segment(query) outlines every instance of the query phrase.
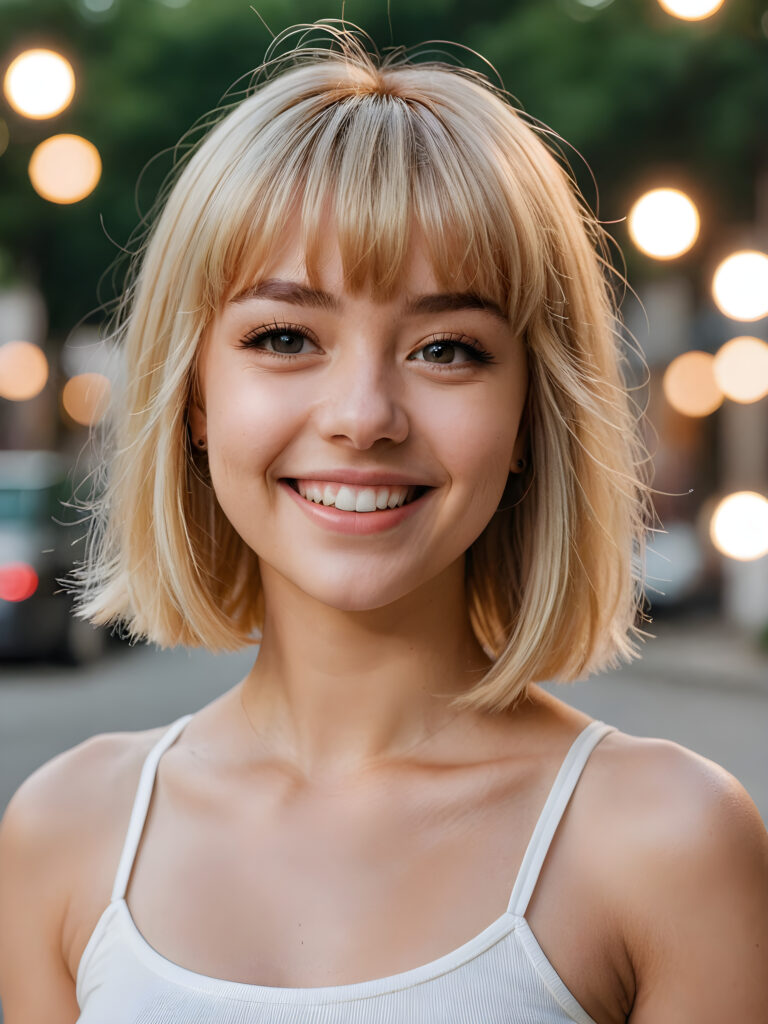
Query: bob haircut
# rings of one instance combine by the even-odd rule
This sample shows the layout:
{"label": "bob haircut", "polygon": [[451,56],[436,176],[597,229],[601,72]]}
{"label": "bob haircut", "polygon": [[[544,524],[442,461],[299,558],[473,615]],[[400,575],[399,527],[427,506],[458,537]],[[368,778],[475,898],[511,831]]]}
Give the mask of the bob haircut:
{"label": "bob haircut", "polygon": [[[480,73],[444,62],[416,63],[401,49],[382,59],[358,28],[331,18],[278,35],[244,97],[204,124],[207,133],[178,161],[156,218],[134,260],[111,330],[122,348],[125,372],[122,393],[112,406],[105,486],[94,502],[84,561],[75,572],[79,616],[98,624],[121,624],[131,638],[222,651],[257,643],[265,612],[257,558],[224,516],[211,487],[206,455],[193,449],[188,422],[189,403],[197,399],[196,362],[205,329],[224,302],[259,279],[291,213],[299,212],[310,284],[315,287],[324,213],[333,210],[347,287],[387,299],[401,286],[411,229],[421,227],[438,282],[453,291],[458,283],[500,304],[527,349],[529,387],[523,419],[529,455],[523,474],[511,474],[498,510],[466,553],[466,592],[472,629],[494,664],[480,681],[451,702],[453,707],[499,712],[514,705],[536,680],[570,681],[638,656],[643,591],[640,578],[650,490],[640,472],[647,461],[624,374],[619,313],[608,279],[610,241],[543,137],[554,134],[526,116]],[[300,30],[307,32],[287,54],[274,56],[274,46]],[[309,30],[319,31],[330,45],[308,45]]]}

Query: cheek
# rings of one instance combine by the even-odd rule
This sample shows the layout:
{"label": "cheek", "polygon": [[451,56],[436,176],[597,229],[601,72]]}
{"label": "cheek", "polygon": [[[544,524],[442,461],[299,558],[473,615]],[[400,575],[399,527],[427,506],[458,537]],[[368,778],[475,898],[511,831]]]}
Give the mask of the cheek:
{"label": "cheek", "polygon": [[489,500],[500,497],[507,480],[521,414],[521,404],[516,394],[505,387],[492,388],[477,388],[474,394],[469,389],[462,402],[450,402],[441,410],[423,408],[425,429],[430,433],[435,452],[451,477],[453,486],[457,487],[475,497],[491,495]]}
{"label": "cheek", "polygon": [[223,496],[219,491],[233,491],[241,493],[260,481],[260,476],[280,454],[296,431],[300,409],[266,378],[254,373],[243,372],[210,388],[206,396],[208,433],[209,462],[213,483],[220,501]]}

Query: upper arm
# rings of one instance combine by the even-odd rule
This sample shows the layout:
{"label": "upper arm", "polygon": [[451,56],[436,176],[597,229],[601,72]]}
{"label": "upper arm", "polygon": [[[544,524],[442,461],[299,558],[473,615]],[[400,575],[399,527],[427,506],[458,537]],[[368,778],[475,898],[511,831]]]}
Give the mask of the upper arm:
{"label": "upper arm", "polygon": [[82,942],[82,931],[92,928],[93,905],[102,910],[109,897],[109,879],[114,869],[141,762],[155,733],[143,734],[100,734],[61,754],[39,768],[17,789],[0,823],[0,995],[6,1024],[73,1024],[79,1017],[75,981],[68,963],[74,963],[73,947]]}
{"label": "upper arm", "polygon": [[67,896],[57,855],[61,850],[60,818],[56,801],[59,773],[49,764],[38,770],[15,793],[0,823],[0,995],[6,1024],[73,1024],[79,1016],[74,984],[63,957],[61,938]]}
{"label": "upper arm", "polygon": [[676,745],[663,743],[656,746],[657,766],[656,806],[637,816],[639,826],[630,860],[633,876],[626,939],[635,973],[636,994],[629,1020],[632,1024],[720,1024],[733,1021],[768,1024],[768,835],[753,802],[738,781],[718,766]]}

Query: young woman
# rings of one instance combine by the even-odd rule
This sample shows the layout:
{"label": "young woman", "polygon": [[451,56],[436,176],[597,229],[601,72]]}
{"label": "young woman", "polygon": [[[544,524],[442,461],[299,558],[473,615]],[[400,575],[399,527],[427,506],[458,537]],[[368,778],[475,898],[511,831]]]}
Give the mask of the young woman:
{"label": "young woman", "polygon": [[221,651],[259,642],[256,664],[242,681],[197,713],[148,732],[99,735],[42,766],[13,797],[0,830],[0,983],[7,1024],[255,1024],[459,1024],[676,1024],[768,1021],[768,838],[749,796],[725,770],[671,742],[633,738],[568,707],[536,683],[575,679],[632,656],[641,589],[637,577],[648,506],[632,409],[622,377],[618,325],[600,229],[538,131],[480,76],[448,66],[373,57],[360,36],[328,24],[335,48],[299,47],[222,120],[186,159],[138,264],[117,329],[124,347],[126,390],[117,404],[108,486],[84,579],[81,613],[96,622],[124,622],[136,637]]}

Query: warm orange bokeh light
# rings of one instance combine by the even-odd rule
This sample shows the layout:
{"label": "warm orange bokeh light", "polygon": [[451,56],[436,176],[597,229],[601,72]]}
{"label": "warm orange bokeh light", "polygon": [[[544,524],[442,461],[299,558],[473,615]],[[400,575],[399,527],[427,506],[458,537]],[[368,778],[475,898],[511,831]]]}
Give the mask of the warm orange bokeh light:
{"label": "warm orange bokeh light", "polygon": [[3,89],[9,104],[19,113],[31,119],[42,119],[54,116],[66,108],[71,101],[75,90],[75,76],[71,64],[61,55],[48,49],[33,49],[22,52],[10,64],[4,77]]}
{"label": "warm orange bokeh light", "polygon": [[47,358],[40,347],[25,341],[12,341],[0,346],[0,397],[16,401],[28,400],[38,395],[43,389],[48,380],[49,370]]}
{"label": "warm orange bokeh light", "polygon": [[98,373],[83,373],[73,377],[65,384],[62,394],[62,403],[66,412],[73,421],[84,426],[90,426],[97,423],[103,416],[109,404],[111,388],[108,378]]}
{"label": "warm orange bokeh light", "polygon": [[690,249],[698,237],[700,221],[697,209],[689,197],[679,190],[667,188],[659,188],[646,193],[634,203],[628,217],[628,230],[635,245],[644,253],[658,259],[672,259],[681,255]]}
{"label": "warm orange bokeh light", "polygon": [[670,404],[679,412],[692,417],[700,417],[708,415],[713,412],[722,404],[723,396],[715,380],[713,369],[714,358],[711,354],[695,350],[684,353],[673,360],[665,371],[662,384],[664,393]]}
{"label": "warm orange bokeh light", "polygon": [[714,14],[722,5],[725,0],[659,0],[659,4],[667,13],[684,20],[702,20]]}
{"label": "warm orange bokeh light", "polygon": [[726,342],[715,355],[713,366],[714,375],[718,385],[726,397],[745,404],[757,401],[768,395],[768,344],[760,339],[748,336],[741,336]]}
{"label": "warm orange bokeh light", "polygon": [[29,162],[29,176],[35,190],[43,199],[60,204],[70,204],[82,200],[94,190],[101,176],[102,163],[98,151],[93,144],[77,135],[62,134],[50,137],[36,147]]}
{"label": "warm orange bokeh light", "polygon": [[715,547],[726,556],[742,561],[751,561],[768,554],[768,499],[756,492],[745,491],[729,495],[720,502],[713,513],[710,525],[710,536]]}
{"label": "warm orange bokeh light", "polygon": [[745,321],[753,321],[768,315],[768,255],[759,251],[745,250],[733,254],[725,259],[718,267],[713,277],[712,290],[714,299],[719,309],[730,318]]}

